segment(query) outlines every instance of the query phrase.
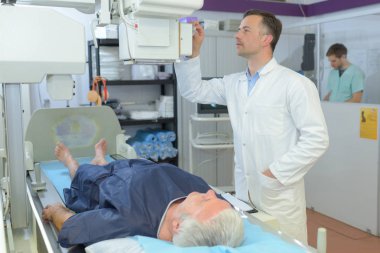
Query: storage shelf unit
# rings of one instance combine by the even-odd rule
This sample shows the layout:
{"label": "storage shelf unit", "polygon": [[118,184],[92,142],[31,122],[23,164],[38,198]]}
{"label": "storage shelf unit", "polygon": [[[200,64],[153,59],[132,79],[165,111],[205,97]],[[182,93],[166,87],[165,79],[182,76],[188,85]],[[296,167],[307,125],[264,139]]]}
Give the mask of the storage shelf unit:
{"label": "storage shelf unit", "polygon": [[[120,125],[123,126],[137,126],[139,125],[144,126],[151,125],[155,125],[159,124],[162,129],[169,129],[175,132],[176,135],[178,135],[177,116],[177,84],[175,74],[173,70],[173,74],[171,79],[155,80],[107,80],[107,86],[126,86],[149,85],[160,85],[161,89],[160,95],[166,95],[165,88],[167,85],[171,85],[173,90],[173,105],[174,117],[165,118],[149,119],[138,120],[132,119],[119,119]],[[118,47],[118,39],[98,39],[97,41],[98,47],[96,48],[93,41],[88,41],[88,53],[89,75],[90,84],[92,84],[94,76],[93,67],[94,60],[96,65],[96,76],[101,76],[100,55],[100,47]],[[178,154],[177,157],[161,160],[158,162],[168,162],[173,164],[178,165]],[[173,146],[178,149],[178,143],[177,139],[173,142]],[[92,58],[93,54],[92,50],[95,50],[95,59]]]}
{"label": "storage shelf unit", "polygon": [[107,85],[113,86],[132,85],[155,85],[159,84],[163,85],[170,84],[175,84],[175,80],[173,79],[167,79],[163,80],[107,80]]}
{"label": "storage shelf unit", "polygon": [[[215,142],[211,139],[206,143],[199,143],[193,133],[194,129],[194,123],[201,124],[206,124],[212,122],[228,122],[230,121],[229,117],[200,117],[197,115],[191,115],[189,121],[189,169],[190,173],[194,173],[193,153],[193,149],[204,150],[211,150],[232,149],[234,148],[232,141],[233,140],[224,142],[226,143],[220,142],[216,137]],[[233,191],[234,186],[230,185],[217,185],[222,188],[228,190],[228,192]],[[232,162],[230,166],[233,166]],[[218,170],[215,171],[218,173]]]}
{"label": "storage shelf unit", "polygon": [[199,117],[195,115],[191,115],[190,126],[190,131],[189,133],[190,137],[190,141],[193,148],[202,149],[230,149],[234,147],[232,142],[229,144],[225,144],[217,143],[206,145],[208,144],[201,144],[197,143],[193,136],[192,129],[192,123],[193,121],[198,122],[225,122],[230,120],[229,117]]}
{"label": "storage shelf unit", "polygon": [[163,118],[144,120],[138,120],[130,119],[122,120],[120,119],[119,121],[121,125],[139,125],[156,124],[162,124],[171,123],[175,121],[175,120],[174,116],[173,118]]}

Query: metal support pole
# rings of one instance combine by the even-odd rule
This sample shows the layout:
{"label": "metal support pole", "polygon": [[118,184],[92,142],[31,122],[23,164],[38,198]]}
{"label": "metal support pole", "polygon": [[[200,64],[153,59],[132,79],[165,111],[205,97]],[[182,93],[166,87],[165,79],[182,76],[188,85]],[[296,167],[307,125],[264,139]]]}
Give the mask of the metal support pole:
{"label": "metal support pole", "polygon": [[321,100],[323,99],[322,94],[321,76],[320,65],[321,67],[320,61],[321,63],[321,31],[320,24],[317,24],[316,45],[316,53],[317,51],[316,57],[317,55],[316,62],[317,60],[316,69],[316,83],[318,92]]}
{"label": "metal support pole", "polygon": [[22,118],[23,112],[21,96],[21,84],[5,84],[4,89],[5,113],[6,139],[9,174],[10,176],[10,194],[11,198],[10,202],[11,206],[11,220],[13,228],[22,228],[27,227],[27,207],[26,184],[26,174],[24,158],[24,139],[23,122]]}

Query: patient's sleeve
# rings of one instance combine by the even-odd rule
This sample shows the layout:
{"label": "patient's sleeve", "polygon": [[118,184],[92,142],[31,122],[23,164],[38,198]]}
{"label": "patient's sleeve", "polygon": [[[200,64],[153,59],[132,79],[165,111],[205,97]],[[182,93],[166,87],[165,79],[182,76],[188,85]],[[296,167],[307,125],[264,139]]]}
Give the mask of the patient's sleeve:
{"label": "patient's sleeve", "polygon": [[124,237],[131,235],[131,232],[135,232],[137,228],[136,227],[139,221],[136,221],[135,217],[131,217],[127,219],[121,215],[119,213],[116,209],[108,208],[102,208],[77,214],[66,220],[59,234],[58,241],[62,247],[68,247],[79,244],[82,244],[86,246],[96,242],[108,239]]}

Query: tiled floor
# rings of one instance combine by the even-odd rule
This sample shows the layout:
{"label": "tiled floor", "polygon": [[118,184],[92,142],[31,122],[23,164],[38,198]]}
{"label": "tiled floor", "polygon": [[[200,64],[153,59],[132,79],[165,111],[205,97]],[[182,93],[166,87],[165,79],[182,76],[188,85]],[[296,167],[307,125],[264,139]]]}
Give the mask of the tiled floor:
{"label": "tiled floor", "polygon": [[380,237],[373,236],[367,233],[348,225],[326,216],[319,213],[311,210],[307,210],[308,224],[308,237],[310,246],[316,247],[317,237],[317,231],[319,227],[323,227],[327,229],[327,253],[380,253]]}

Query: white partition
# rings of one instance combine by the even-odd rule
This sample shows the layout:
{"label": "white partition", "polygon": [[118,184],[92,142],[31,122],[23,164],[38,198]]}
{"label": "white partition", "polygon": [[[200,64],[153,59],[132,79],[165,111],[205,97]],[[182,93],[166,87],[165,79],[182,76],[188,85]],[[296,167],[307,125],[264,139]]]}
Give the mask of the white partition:
{"label": "white partition", "polygon": [[[380,178],[379,167],[379,154],[380,152],[379,137],[375,140],[360,138],[361,107],[377,108],[379,113],[380,106],[369,104],[335,103],[326,103],[322,104],[323,109],[329,131],[330,141],[330,147],[326,153],[310,171],[307,175],[305,181],[307,206],[313,208],[317,211],[355,227],[371,233],[375,235],[380,235],[379,227],[380,225],[380,215],[379,184]],[[379,134],[379,123],[376,128]]]}

